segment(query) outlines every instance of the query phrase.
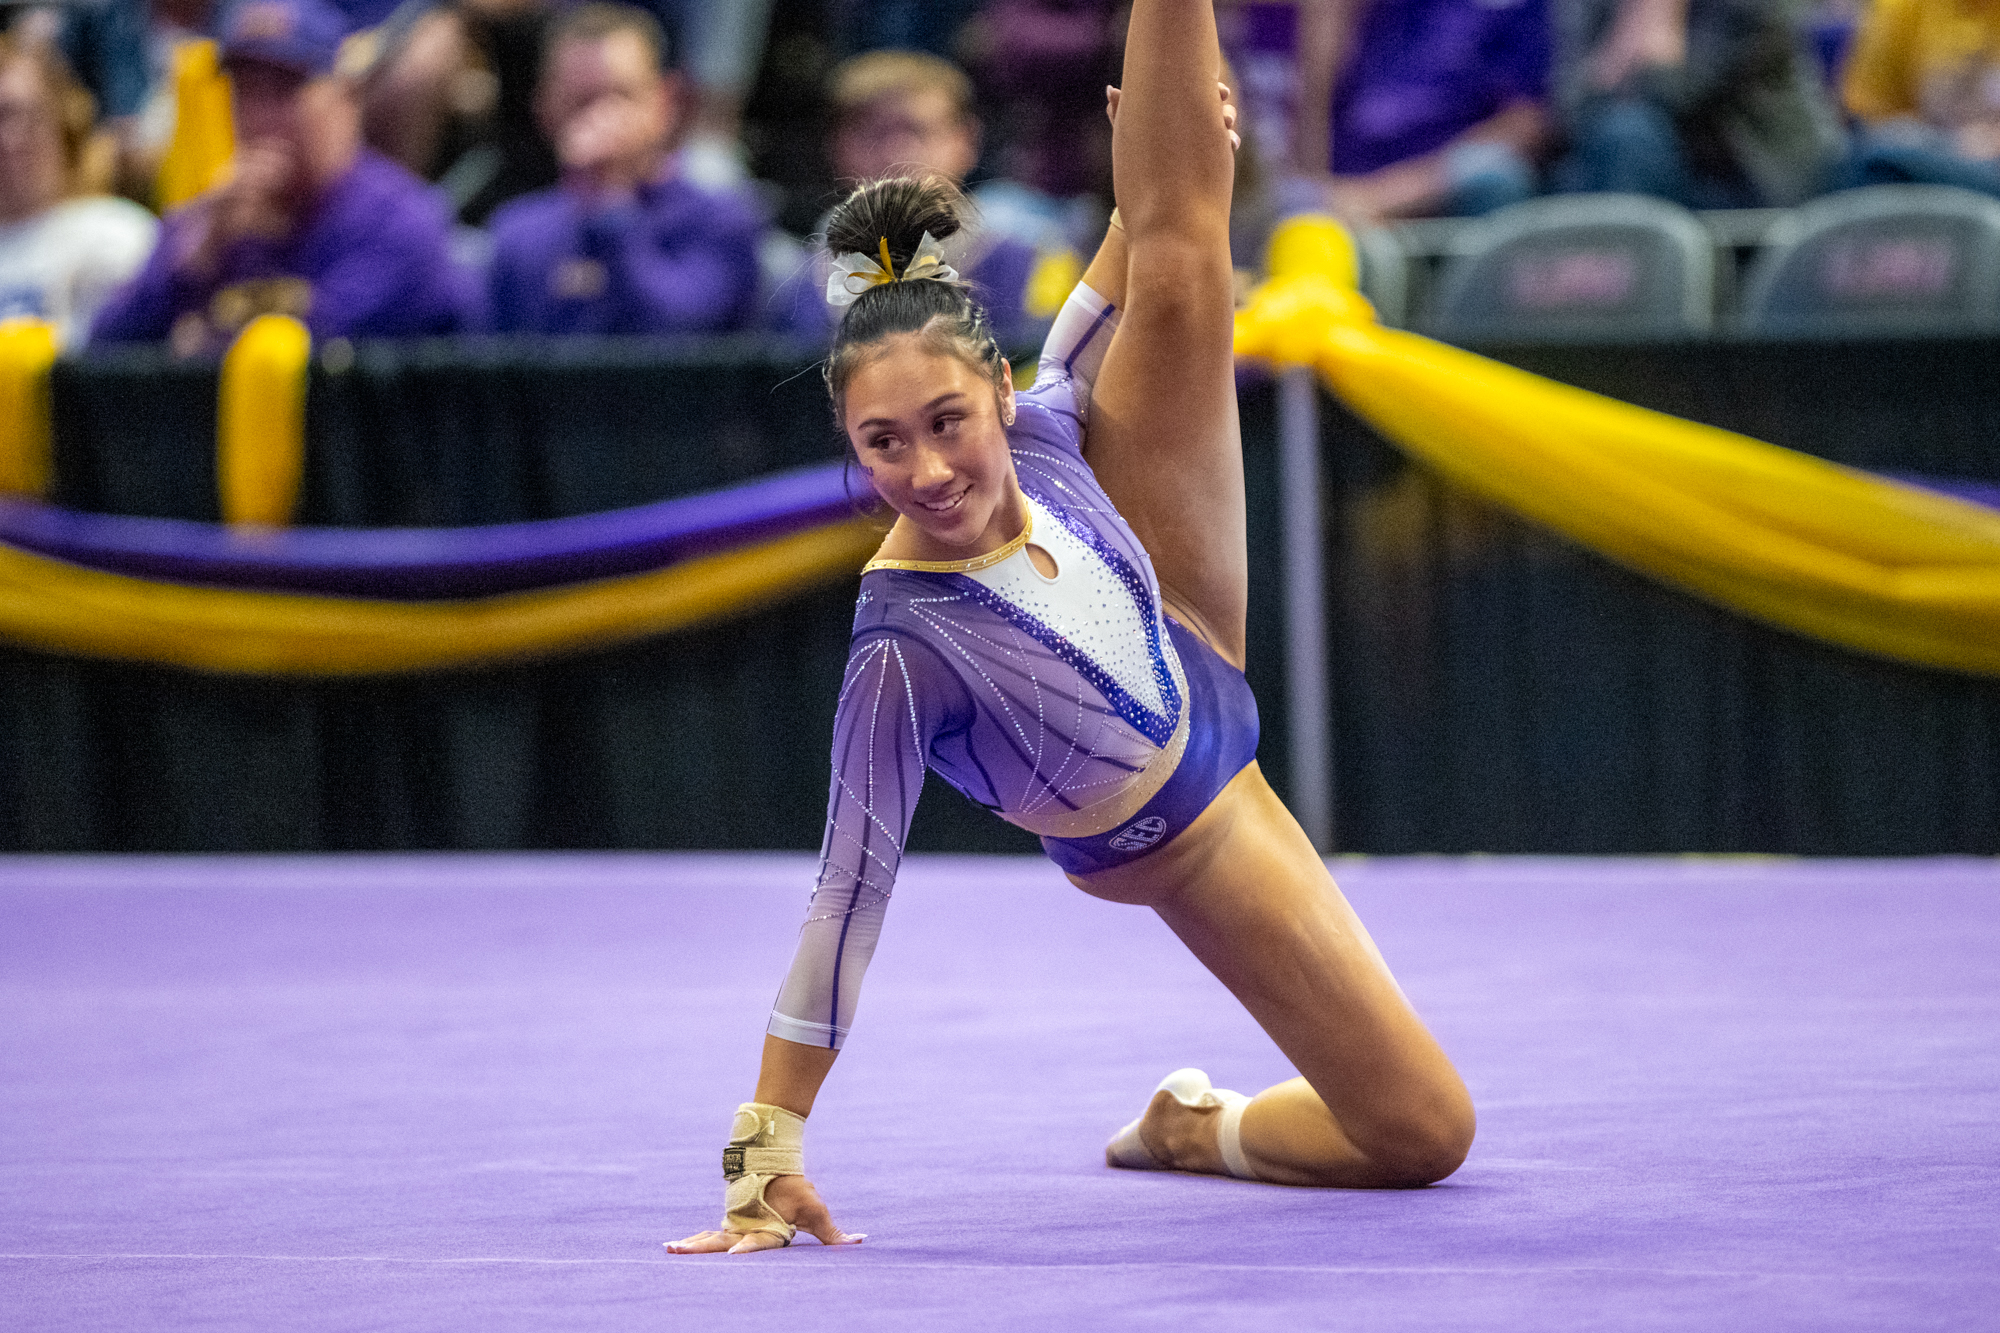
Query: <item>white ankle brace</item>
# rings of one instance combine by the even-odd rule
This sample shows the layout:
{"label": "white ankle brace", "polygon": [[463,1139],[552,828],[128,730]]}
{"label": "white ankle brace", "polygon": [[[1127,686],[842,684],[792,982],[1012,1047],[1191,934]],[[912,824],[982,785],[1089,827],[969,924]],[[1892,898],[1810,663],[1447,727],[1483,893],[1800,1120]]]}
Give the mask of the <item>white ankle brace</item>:
{"label": "white ankle brace", "polygon": [[[1251,1098],[1232,1090],[1214,1088],[1204,1071],[1188,1067],[1168,1075],[1155,1089],[1155,1095],[1165,1091],[1184,1106],[1200,1108],[1220,1108],[1217,1124],[1218,1149],[1228,1174],[1238,1179],[1259,1180],[1242,1148],[1240,1136],[1241,1117]],[[1106,1147],[1107,1165],[1129,1169],[1160,1170],[1171,1169],[1154,1157],[1138,1131],[1144,1115],[1123,1128]]]}
{"label": "white ankle brace", "polygon": [[1238,1179],[1255,1180],[1260,1179],[1250,1165],[1241,1144],[1241,1118],[1251,1099],[1241,1094],[1225,1090],[1216,1090],[1213,1095],[1223,1104],[1218,1125],[1218,1148],[1228,1174]]}
{"label": "white ankle brace", "polygon": [[802,1139],[805,1119],[780,1107],[757,1103],[739,1105],[723,1157],[724,1178],[726,1182],[724,1230],[747,1233],[767,1232],[781,1236],[788,1246],[796,1232],[764,1199],[765,1187],[779,1175],[804,1174]]}

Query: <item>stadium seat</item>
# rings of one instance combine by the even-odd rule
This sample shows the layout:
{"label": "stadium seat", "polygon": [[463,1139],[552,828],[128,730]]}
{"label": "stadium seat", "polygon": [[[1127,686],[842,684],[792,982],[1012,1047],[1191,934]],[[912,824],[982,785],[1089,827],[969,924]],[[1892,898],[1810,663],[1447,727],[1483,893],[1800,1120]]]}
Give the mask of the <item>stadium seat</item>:
{"label": "stadium seat", "polygon": [[2000,323],[2000,201],[1966,190],[1939,185],[1899,184],[1871,186],[1824,196],[1787,213],[1773,225],[1750,275],[1741,320],[1745,331],[1765,336],[1894,336],[1991,328]]}
{"label": "stadium seat", "polygon": [[1450,341],[1591,341],[1700,336],[1710,331],[1714,321],[1715,266],[1713,238],[1692,214],[1675,204],[1645,195],[1560,195],[1531,200],[1502,209],[1463,227],[1445,267],[1426,321],[1427,331]]}
{"label": "stadium seat", "polygon": [[1353,234],[1359,266],[1359,290],[1372,304],[1381,323],[1394,327],[1406,327],[1408,316],[1408,275],[1409,257],[1394,233],[1381,227],[1355,227]]}

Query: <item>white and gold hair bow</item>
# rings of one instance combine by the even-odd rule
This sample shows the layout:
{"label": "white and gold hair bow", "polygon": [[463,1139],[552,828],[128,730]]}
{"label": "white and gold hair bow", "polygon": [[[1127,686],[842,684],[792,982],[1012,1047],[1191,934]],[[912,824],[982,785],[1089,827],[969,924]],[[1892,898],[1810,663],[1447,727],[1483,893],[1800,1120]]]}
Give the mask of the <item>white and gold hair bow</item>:
{"label": "white and gold hair bow", "polygon": [[886,237],[880,239],[879,259],[856,251],[836,257],[827,285],[826,301],[835,308],[848,306],[869,289],[892,282],[918,280],[959,281],[959,274],[945,260],[939,243],[926,231],[909,263],[899,275],[895,270]]}

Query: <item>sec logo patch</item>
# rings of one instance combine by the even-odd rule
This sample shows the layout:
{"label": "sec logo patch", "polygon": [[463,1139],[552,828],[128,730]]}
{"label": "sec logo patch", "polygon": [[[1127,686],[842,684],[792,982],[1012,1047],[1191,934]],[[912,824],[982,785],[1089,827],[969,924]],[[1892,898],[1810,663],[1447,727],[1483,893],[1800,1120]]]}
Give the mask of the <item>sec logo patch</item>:
{"label": "sec logo patch", "polygon": [[1156,844],[1165,834],[1166,822],[1161,816],[1151,816],[1136,821],[1120,832],[1109,844],[1114,851],[1139,851]]}

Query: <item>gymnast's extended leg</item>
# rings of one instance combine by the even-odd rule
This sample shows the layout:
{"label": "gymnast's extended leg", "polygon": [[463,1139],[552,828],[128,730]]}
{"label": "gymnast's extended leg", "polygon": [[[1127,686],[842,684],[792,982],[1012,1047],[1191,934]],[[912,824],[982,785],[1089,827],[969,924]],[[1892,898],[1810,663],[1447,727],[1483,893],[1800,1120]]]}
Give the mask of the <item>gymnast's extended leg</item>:
{"label": "gymnast's extended leg", "polygon": [[1211,10],[1202,0],[1167,0],[1134,6],[1114,141],[1114,178],[1124,235],[1113,233],[1084,280],[1121,309],[1121,320],[1095,381],[1085,448],[1093,471],[1149,553],[1171,610],[1235,665],[1243,665],[1247,600],[1245,510],[1232,343],[1233,291],[1228,236],[1233,155],[1214,88],[1221,61]]}
{"label": "gymnast's extended leg", "polygon": [[[1093,469],[1152,557],[1169,610],[1239,668],[1244,660],[1247,571],[1241,453],[1235,403],[1227,229],[1232,163],[1214,81],[1220,62],[1209,0],[1143,0],[1134,6],[1114,139],[1114,169],[1126,251],[1123,274],[1106,273],[1121,247],[1114,238],[1085,280],[1122,308],[1122,319],[1094,385],[1086,451]],[[1151,855],[1076,882],[1095,895],[1152,906],[1251,1012],[1303,1075],[1259,1094],[1242,1113],[1240,1147],[1258,1177],[1284,1183],[1371,1187],[1420,1185],[1446,1176],[1462,1161],[1474,1131],[1471,1101],[1450,1063],[1408,1003],[1319,856],[1253,764],[1232,781],[1192,826]],[[1140,1132],[1154,1158],[1185,1170],[1222,1171],[1216,1111],[1184,1107],[1163,1092],[1149,1108]]]}

